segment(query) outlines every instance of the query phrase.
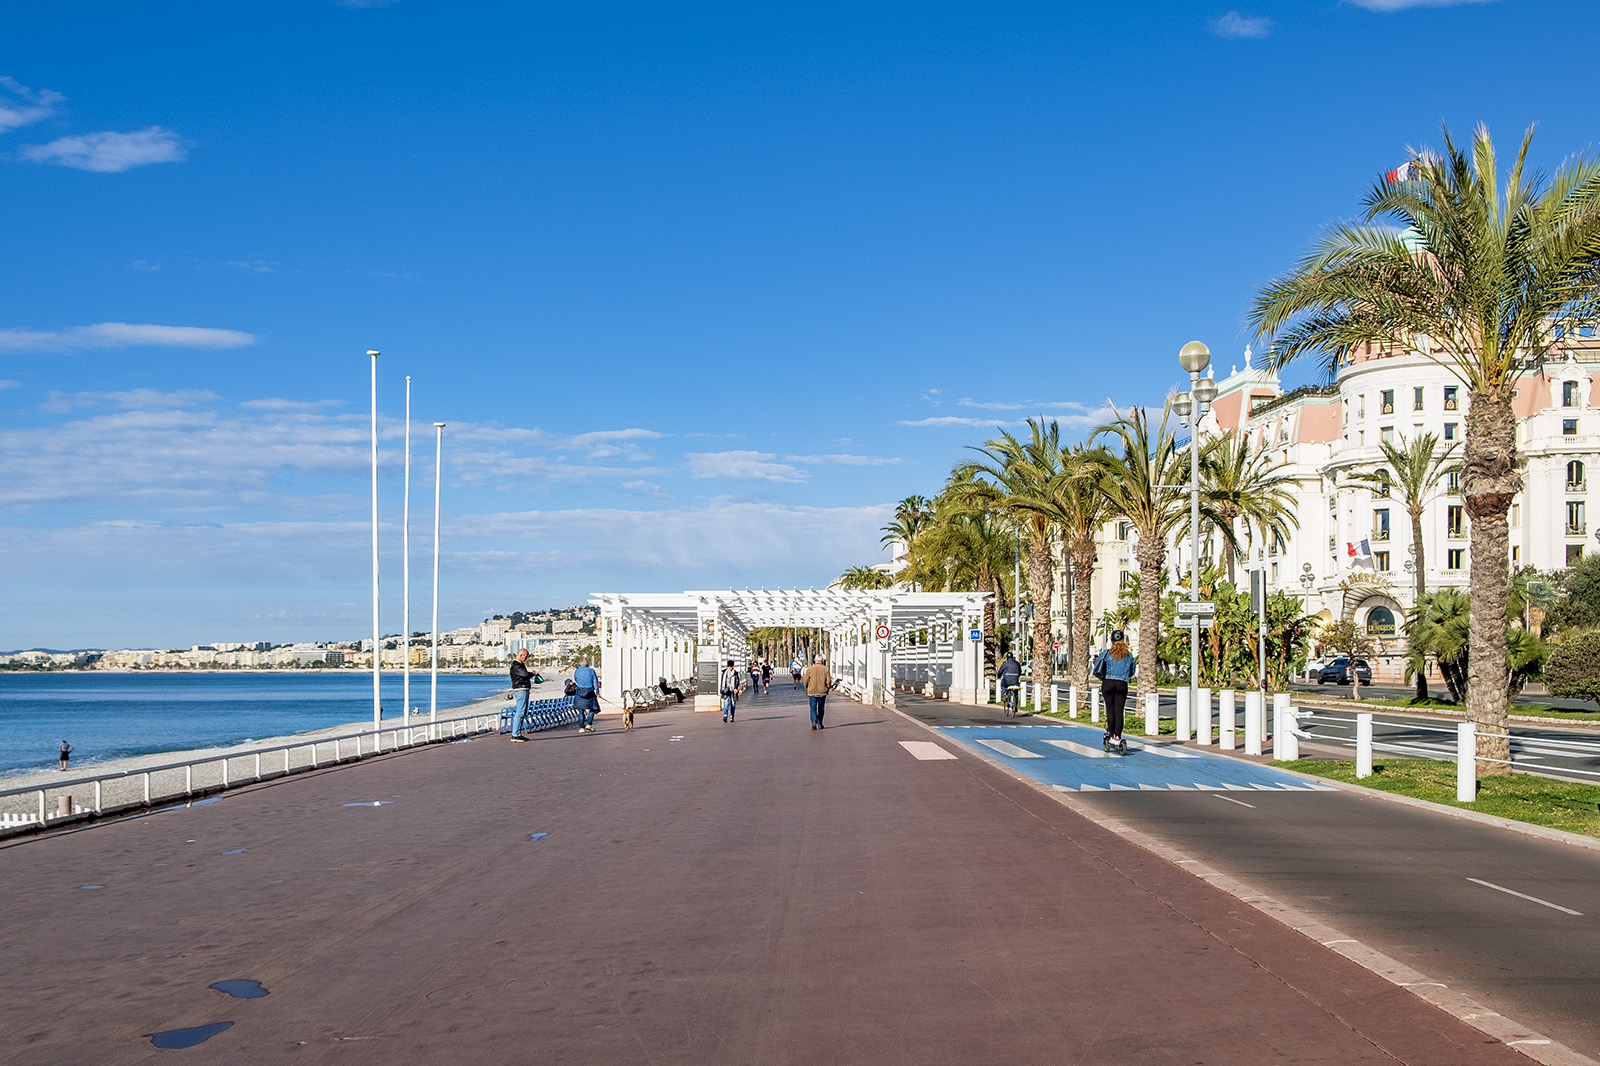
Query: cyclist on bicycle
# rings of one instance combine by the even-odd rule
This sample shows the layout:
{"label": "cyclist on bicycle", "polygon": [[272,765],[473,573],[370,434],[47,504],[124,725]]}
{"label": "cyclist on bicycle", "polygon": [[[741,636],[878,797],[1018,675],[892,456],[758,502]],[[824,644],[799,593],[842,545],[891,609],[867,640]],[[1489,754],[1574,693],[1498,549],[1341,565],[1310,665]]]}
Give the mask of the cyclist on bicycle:
{"label": "cyclist on bicycle", "polygon": [[1008,715],[1015,714],[1018,703],[1018,696],[1020,692],[1022,669],[1013,652],[1008,652],[1006,658],[999,668],[998,675],[1001,686],[1001,701]]}

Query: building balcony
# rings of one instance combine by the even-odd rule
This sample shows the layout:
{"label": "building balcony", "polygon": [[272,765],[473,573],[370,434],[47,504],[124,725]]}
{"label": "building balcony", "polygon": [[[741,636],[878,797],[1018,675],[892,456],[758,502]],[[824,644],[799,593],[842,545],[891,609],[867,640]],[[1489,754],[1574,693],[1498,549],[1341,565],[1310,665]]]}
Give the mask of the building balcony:
{"label": "building balcony", "polygon": [[1386,529],[1382,530],[1375,530],[1372,534],[1371,539],[1375,542],[1386,542],[1390,540],[1390,531]]}
{"label": "building balcony", "polygon": [[1565,487],[1567,493],[1582,493],[1586,491],[1586,480],[1581,480],[1577,481],[1567,481]]}
{"label": "building balcony", "polygon": [[1446,400],[1443,405],[1444,410],[1449,411],[1453,411],[1458,409],[1458,402],[1455,400]]}
{"label": "building balcony", "polygon": [[1380,408],[1380,413],[1385,415],[1394,414],[1394,404],[1392,403],[1382,404]]}

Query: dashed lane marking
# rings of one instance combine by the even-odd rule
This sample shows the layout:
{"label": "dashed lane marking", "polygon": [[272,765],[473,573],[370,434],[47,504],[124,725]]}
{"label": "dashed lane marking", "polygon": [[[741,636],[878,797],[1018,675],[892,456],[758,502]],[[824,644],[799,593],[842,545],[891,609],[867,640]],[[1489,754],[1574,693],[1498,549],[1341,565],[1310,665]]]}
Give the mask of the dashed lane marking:
{"label": "dashed lane marking", "polygon": [[1004,756],[1015,759],[1043,759],[1043,755],[1026,749],[1002,740],[982,738],[978,738],[976,742]]}
{"label": "dashed lane marking", "polygon": [[915,758],[922,761],[947,760],[953,760],[958,757],[936,743],[923,741],[900,741],[899,744],[904,748]]}
{"label": "dashed lane marking", "polygon": [[1523,893],[1480,879],[1468,877],[1467,881],[1516,897],[1539,904],[1572,916],[1582,916],[1582,912],[1577,911],[1534,896]]}

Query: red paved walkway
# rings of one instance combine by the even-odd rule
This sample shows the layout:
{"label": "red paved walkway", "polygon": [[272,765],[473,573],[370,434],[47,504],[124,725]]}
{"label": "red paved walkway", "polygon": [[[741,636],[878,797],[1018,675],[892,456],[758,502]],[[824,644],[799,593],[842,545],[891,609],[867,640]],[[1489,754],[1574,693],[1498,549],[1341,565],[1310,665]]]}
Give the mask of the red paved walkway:
{"label": "red paved walkway", "polygon": [[[786,685],[743,703],[736,725],[678,710],[643,715],[630,735],[605,718],[598,735],[552,734],[521,745],[498,738],[407,753],[229,794],[218,803],[0,846],[0,887],[8,906],[0,934],[0,1048],[9,1064],[207,1062],[740,1064],[1323,1063],[1526,1064],[1528,1060],[974,759],[915,761],[897,741],[934,739],[912,724],[834,699],[826,731],[808,730],[803,705]],[[191,1050],[156,1051],[142,1034],[221,1021],[235,1025]],[[262,981],[270,997],[234,1001],[206,986],[234,977]]]}

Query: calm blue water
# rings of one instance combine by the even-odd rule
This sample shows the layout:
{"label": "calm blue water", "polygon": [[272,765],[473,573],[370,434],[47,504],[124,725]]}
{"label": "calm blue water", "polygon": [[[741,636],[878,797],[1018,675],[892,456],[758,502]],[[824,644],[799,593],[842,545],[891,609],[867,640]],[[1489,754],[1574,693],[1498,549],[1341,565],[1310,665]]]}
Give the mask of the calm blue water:
{"label": "calm blue water", "polygon": [[[294,734],[349,723],[371,723],[372,682],[370,673],[110,673],[92,672],[0,673],[0,776],[53,768],[62,738],[73,744],[72,769],[124,757],[234,744],[253,739]],[[440,675],[439,709],[457,707],[510,689],[506,675]],[[382,704],[386,723],[398,720],[401,707],[401,674],[382,677]],[[429,703],[429,676],[412,674],[411,703],[426,710]]]}

